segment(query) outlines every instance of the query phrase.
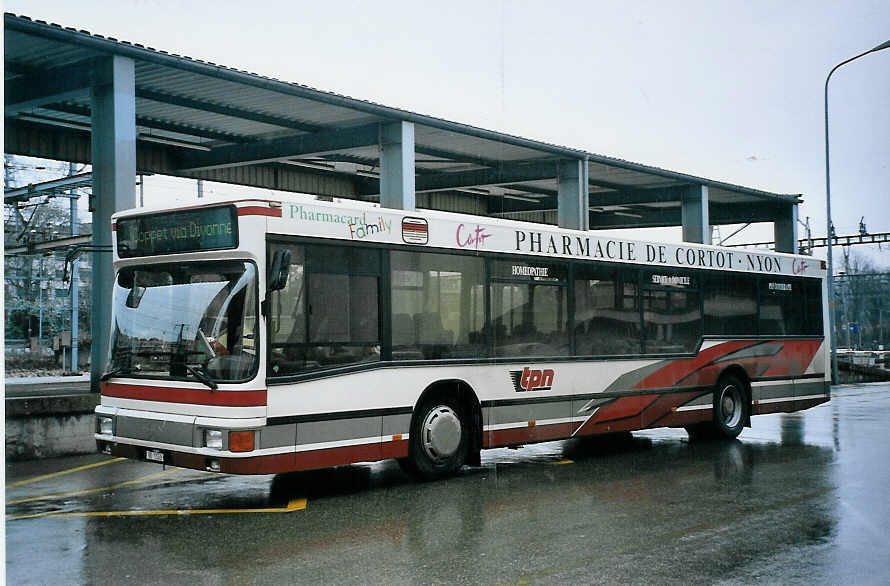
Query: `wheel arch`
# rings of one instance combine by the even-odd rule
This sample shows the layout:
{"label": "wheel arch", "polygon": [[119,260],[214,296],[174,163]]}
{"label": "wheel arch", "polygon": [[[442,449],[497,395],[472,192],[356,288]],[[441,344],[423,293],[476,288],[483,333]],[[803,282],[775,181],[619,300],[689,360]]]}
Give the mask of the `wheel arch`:
{"label": "wheel arch", "polygon": [[417,416],[417,410],[419,405],[432,397],[440,396],[457,397],[459,405],[469,417],[469,424],[471,431],[469,441],[469,448],[466,464],[473,466],[481,465],[481,457],[482,431],[483,423],[481,405],[476,392],[468,382],[462,379],[453,378],[437,380],[428,385],[420,395],[415,403],[412,414],[412,419]]}

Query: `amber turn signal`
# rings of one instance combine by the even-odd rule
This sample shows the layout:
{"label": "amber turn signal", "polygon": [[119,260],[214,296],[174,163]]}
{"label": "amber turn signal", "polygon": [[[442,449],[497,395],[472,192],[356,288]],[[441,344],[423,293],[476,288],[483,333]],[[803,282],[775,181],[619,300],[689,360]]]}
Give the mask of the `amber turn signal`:
{"label": "amber turn signal", "polygon": [[229,431],[229,450],[232,452],[248,452],[254,450],[254,431]]}

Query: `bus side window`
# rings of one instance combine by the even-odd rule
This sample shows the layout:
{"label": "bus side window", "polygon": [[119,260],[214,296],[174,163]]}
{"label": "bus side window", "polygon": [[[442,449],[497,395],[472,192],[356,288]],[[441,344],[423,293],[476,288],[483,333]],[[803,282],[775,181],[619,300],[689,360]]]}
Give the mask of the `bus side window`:
{"label": "bus side window", "polygon": [[287,281],[285,287],[269,293],[269,334],[270,344],[269,361],[271,376],[281,376],[301,371],[305,368],[305,356],[302,346],[306,339],[306,306],[305,251],[303,246],[274,244],[269,247],[268,258],[273,258],[276,251],[287,248],[290,252],[290,263],[287,268]]}
{"label": "bus side window", "polygon": [[390,256],[391,306],[392,360],[413,360],[451,358],[474,358],[486,355],[484,333],[484,263],[483,258],[472,256],[393,251]]}
{"label": "bus side window", "polygon": [[637,270],[624,268],[577,266],[574,280],[575,314],[575,354],[580,356],[595,355],[616,355],[639,354],[641,350],[640,319],[637,297]]}
{"label": "bus side window", "polygon": [[695,351],[702,333],[702,316],[697,274],[675,271],[644,272],[644,286],[642,298],[645,354],[678,353]]}
{"label": "bus side window", "polygon": [[749,274],[713,273],[704,277],[704,334],[709,335],[757,335],[757,300],[756,279]]}
{"label": "bus side window", "polygon": [[759,280],[759,318],[758,322],[760,335],[790,335],[802,333],[802,300],[801,283],[795,280],[772,277],[764,277]]}

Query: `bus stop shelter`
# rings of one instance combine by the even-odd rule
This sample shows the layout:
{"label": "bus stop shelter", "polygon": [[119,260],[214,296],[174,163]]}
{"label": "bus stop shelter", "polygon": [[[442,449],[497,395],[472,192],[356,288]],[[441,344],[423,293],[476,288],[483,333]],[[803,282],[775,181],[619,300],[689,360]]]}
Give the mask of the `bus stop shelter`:
{"label": "bus stop shelter", "polygon": [[[151,173],[372,202],[396,209],[433,209],[546,223],[581,230],[681,226],[685,242],[709,243],[711,225],[773,222],[777,251],[795,252],[799,196],[767,192],[497,132],[290,83],[70,28],[5,14],[5,153],[92,164],[93,205],[93,244],[98,248],[111,244],[110,214],[135,206],[135,182],[138,173]],[[95,336],[92,348],[92,381],[96,385],[107,351],[107,336]],[[112,283],[111,257],[95,252],[93,272],[96,284]],[[92,308],[111,308],[111,286],[92,287]],[[110,311],[92,311],[92,331],[109,331]]]}

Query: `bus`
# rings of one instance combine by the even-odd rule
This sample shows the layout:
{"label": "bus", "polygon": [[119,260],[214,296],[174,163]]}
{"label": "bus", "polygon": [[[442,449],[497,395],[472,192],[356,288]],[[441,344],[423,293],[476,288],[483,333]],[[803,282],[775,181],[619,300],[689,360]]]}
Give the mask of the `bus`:
{"label": "bus", "polygon": [[282,199],[224,201],[168,210],[131,210],[113,215],[115,275],[108,364],[102,377],[95,436],[100,452],[181,467],[235,474],[271,474],[394,458],[422,480],[450,475],[464,465],[479,465],[481,449],[660,427],[682,427],[692,436],[735,438],[755,415],[806,409],[831,399],[825,263],[806,256],[687,243],[667,244],[501,219],[425,210],[408,211],[347,204]]}

